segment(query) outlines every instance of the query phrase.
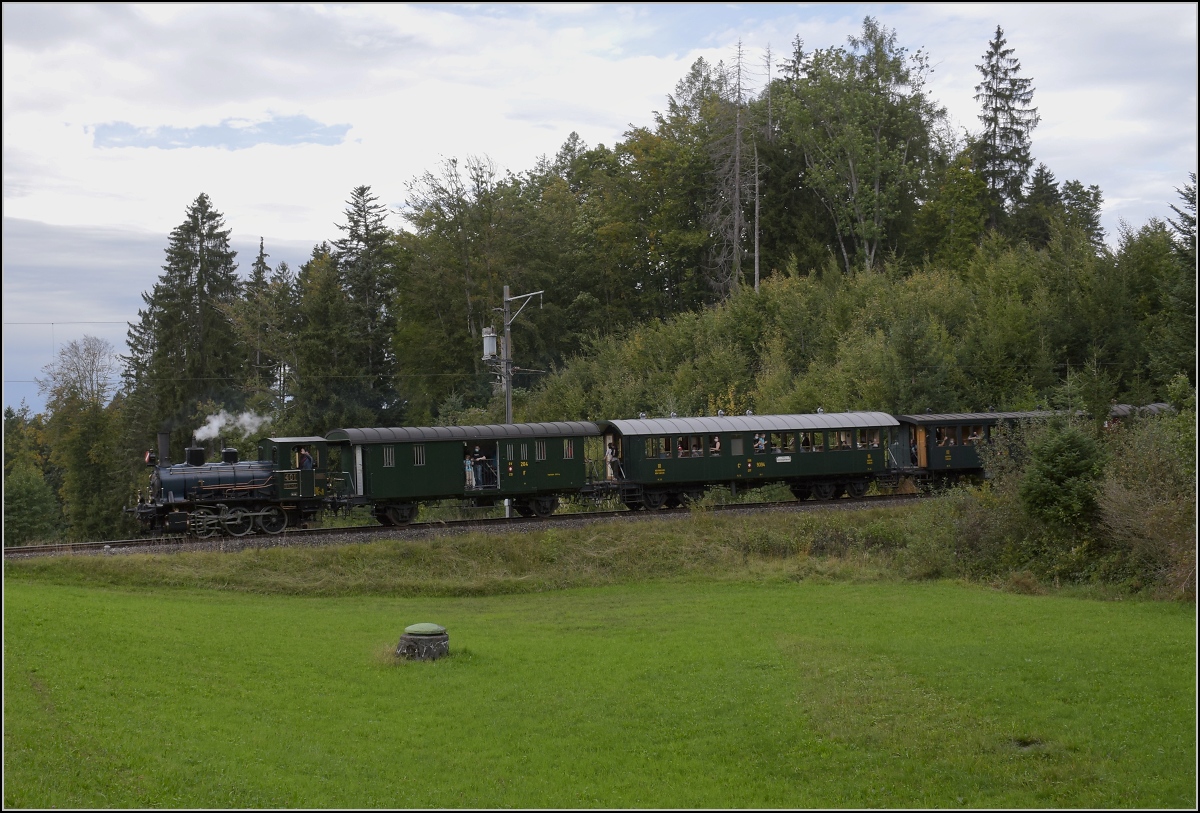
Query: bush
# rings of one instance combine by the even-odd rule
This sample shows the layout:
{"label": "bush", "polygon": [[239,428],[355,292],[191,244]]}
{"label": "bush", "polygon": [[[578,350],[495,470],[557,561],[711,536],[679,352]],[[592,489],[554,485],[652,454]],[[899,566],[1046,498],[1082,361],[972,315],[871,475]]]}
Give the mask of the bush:
{"label": "bush", "polygon": [[4,512],[5,544],[10,545],[23,545],[56,537],[61,514],[53,493],[38,470],[30,465],[17,465],[4,481]]}
{"label": "bush", "polygon": [[1104,455],[1095,440],[1080,429],[1067,425],[1050,426],[1030,447],[1030,460],[1020,487],[1020,497],[1027,511],[1033,516],[1047,523],[1081,531],[1089,527],[1097,512],[1097,484],[1103,470]]}

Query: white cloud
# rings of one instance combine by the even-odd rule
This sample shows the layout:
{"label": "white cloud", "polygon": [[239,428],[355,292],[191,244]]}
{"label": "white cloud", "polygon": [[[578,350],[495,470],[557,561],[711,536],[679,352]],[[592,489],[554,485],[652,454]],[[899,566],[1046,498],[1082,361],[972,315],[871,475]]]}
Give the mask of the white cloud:
{"label": "white cloud", "polygon": [[[160,249],[186,207],[202,191],[209,194],[238,239],[304,246],[333,237],[350,189],[366,183],[390,206],[404,202],[406,183],[448,157],[488,154],[501,169],[527,170],[540,155],[553,155],[573,129],[590,145],[616,143],[630,125],[648,125],[696,57],[728,61],[740,37],[754,81],[765,79],[762,51],[770,42],[777,64],[788,56],[797,35],[809,49],[844,43],[868,13],[876,16],[912,50],[923,47],[936,67],[929,88],[962,128],[977,129],[976,66],[998,23],[1034,84],[1043,119],[1033,138],[1033,154],[1059,177],[1100,185],[1106,195],[1105,225],[1112,236],[1119,217],[1135,224],[1168,213],[1177,188],[1196,165],[1196,6],[1192,4],[916,4],[912,5],[656,4],[612,5],[220,5],[4,4],[4,204],[7,217],[79,229],[115,229],[157,236]],[[258,144],[234,151],[212,146],[96,148],[97,127],[123,121],[132,133],[192,133],[235,121],[262,122],[308,121],[317,126],[350,125],[339,144]],[[4,295],[10,295],[10,269],[24,262],[20,243],[9,244],[6,222]],[[24,290],[28,307],[57,312],[65,300],[42,299]],[[151,280],[158,272],[158,259],[140,268]],[[6,378],[12,333],[5,328]],[[79,271],[87,274],[87,250],[81,252]]]}

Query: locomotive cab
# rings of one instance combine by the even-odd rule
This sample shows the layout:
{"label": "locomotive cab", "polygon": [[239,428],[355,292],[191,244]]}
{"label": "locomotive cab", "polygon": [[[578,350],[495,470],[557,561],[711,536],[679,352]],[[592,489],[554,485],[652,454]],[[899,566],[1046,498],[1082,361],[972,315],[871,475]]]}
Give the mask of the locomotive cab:
{"label": "locomotive cab", "polygon": [[[260,460],[270,462],[274,468],[278,481],[278,496],[284,500],[321,498],[336,493],[336,488],[331,488],[329,457],[330,453],[328,441],[320,437],[281,437],[261,440],[258,447]],[[306,450],[311,460],[311,468],[304,467],[301,454]]]}

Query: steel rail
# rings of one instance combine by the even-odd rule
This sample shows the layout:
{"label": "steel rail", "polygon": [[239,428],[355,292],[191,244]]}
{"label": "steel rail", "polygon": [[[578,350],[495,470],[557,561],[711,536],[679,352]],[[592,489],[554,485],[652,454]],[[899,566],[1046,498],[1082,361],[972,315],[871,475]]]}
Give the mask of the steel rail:
{"label": "steel rail", "polygon": [[311,536],[335,536],[355,533],[381,536],[400,533],[407,536],[415,532],[460,532],[478,528],[499,530],[541,525],[550,522],[560,524],[599,519],[631,521],[708,512],[737,512],[769,510],[815,510],[849,508],[864,509],[883,504],[916,501],[929,495],[922,494],[892,494],[856,498],[848,496],[829,500],[788,500],[768,502],[720,504],[711,506],[684,506],[671,508],[560,513],[545,517],[498,517],[474,519],[437,520],[398,526],[373,525],[324,528],[301,528],[287,529],[279,534],[250,534],[239,536],[216,535],[205,537],[183,534],[135,539],[4,547],[5,559],[71,553],[101,553],[107,550],[189,545],[199,543],[227,543],[231,550],[270,546],[280,539],[300,539]]}

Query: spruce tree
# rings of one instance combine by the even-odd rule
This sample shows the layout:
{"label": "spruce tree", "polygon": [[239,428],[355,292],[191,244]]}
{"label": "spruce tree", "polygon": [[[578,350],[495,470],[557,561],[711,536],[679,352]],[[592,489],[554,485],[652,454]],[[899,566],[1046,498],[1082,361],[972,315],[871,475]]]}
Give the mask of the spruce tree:
{"label": "spruce tree", "polygon": [[1016,212],[1015,236],[1026,241],[1035,248],[1043,248],[1049,243],[1051,236],[1051,220],[1061,214],[1063,199],[1054,175],[1046,165],[1040,163],[1034,172],[1027,191]]}
{"label": "spruce tree", "polygon": [[362,376],[359,380],[347,382],[343,393],[382,418],[395,399],[395,360],[391,345],[391,338],[395,328],[393,301],[395,294],[395,274],[389,251],[390,230],[385,223],[386,209],[371,192],[370,186],[361,186],[354,189],[344,212],[346,222],[337,226],[345,235],[333,243],[332,256],[336,263],[338,278],[348,300],[350,334],[353,344],[351,350]]}
{"label": "spruce tree", "polygon": [[1030,154],[1030,134],[1040,120],[1037,108],[1030,106],[1034,91],[1032,79],[1019,76],[1021,69],[1020,61],[1013,57],[1014,49],[1005,47],[1007,43],[998,24],[994,39],[990,42],[982,64],[976,66],[983,76],[983,80],[976,88],[975,100],[983,105],[979,118],[984,126],[977,143],[978,159],[976,165],[983,176],[991,198],[990,227],[997,228],[1001,218],[1020,198],[1032,161]]}
{"label": "spruce tree", "polygon": [[189,442],[199,402],[207,399],[238,407],[241,400],[242,367],[247,356],[228,313],[242,292],[236,262],[222,214],[215,209],[207,195],[202,193],[186,210],[184,221],[170,233],[163,272],[150,293],[142,293],[147,307],[139,311],[138,324],[130,324],[128,340],[130,354],[124,357],[126,382],[130,390],[132,412],[148,424],[141,430],[148,435],[163,426],[175,432],[174,442],[181,448]]}
{"label": "spruce tree", "polygon": [[363,371],[359,354],[360,346],[352,324],[350,299],[341,282],[336,262],[326,242],[314,247],[311,259],[302,266],[299,276],[299,325],[295,341],[296,383],[287,427],[296,434],[323,434],[334,428],[377,425],[378,417],[375,411],[363,404]]}

